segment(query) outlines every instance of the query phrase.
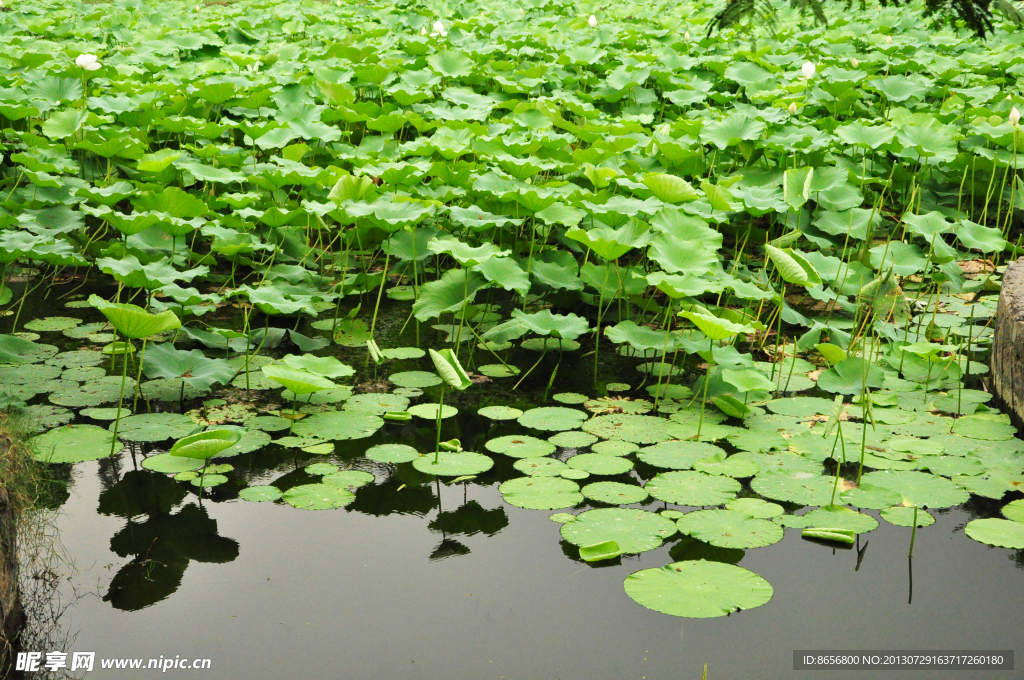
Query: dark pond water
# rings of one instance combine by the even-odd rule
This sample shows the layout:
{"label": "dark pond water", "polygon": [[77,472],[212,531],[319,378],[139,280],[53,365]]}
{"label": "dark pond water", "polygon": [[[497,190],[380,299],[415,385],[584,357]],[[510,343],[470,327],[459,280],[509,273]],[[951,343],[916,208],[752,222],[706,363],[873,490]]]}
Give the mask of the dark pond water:
{"label": "dark pond water", "polygon": [[[698,679],[706,663],[709,679],[838,678],[892,677],[893,673],[793,671],[793,649],[1024,649],[1024,556],[969,540],[962,529],[971,517],[997,515],[998,503],[935,512],[937,524],[917,532],[912,564],[907,557],[911,531],[883,522],[848,551],[810,542],[791,529],[781,543],[744,552],[738,563],[770,581],[775,595],[767,605],[727,617],[703,620],[673,618],[641,607],[624,594],[622,582],[631,572],[687,558],[736,559],[677,535],[656,551],[588,566],[562,538],[548,511],[523,510],[504,503],[496,487],[518,474],[504,456],[496,456],[496,467],[470,483],[446,486],[404,465],[389,468],[360,457],[368,447],[385,442],[406,442],[426,451],[435,445],[431,423],[390,423],[371,438],[339,443],[333,455],[319,456],[273,447],[232,459],[234,480],[198,498],[195,488],[136,467],[131,456],[76,465],[55,526],[67,557],[57,592],[67,605],[51,635],[72,637],[63,651],[95,651],[98,657],[182,657],[212,659],[210,671],[95,671],[87,677],[321,678],[421,680]],[[315,480],[299,468],[314,461],[354,466],[375,473],[376,483],[360,489],[352,506],[332,511],[302,511],[283,504],[243,502],[236,495],[244,485],[273,482],[284,487]],[[538,404],[557,360],[551,355],[514,394],[508,381],[476,386],[452,400],[462,413],[445,424],[444,438],[459,436],[468,450],[481,450],[486,439],[523,430],[515,425],[490,425],[475,409],[493,403]],[[552,390],[593,393],[593,358],[565,355]],[[598,385],[614,380],[638,385],[643,377],[605,344]],[[384,315],[385,347],[414,343],[412,325],[397,339],[406,307]],[[915,678],[976,678],[976,672],[921,671],[903,674]],[[363,370],[362,350],[331,349]],[[511,362],[525,369],[538,355],[522,351]],[[399,363],[391,370],[427,369],[425,361]],[[648,480],[655,470],[641,466],[627,476]],[[425,326],[420,330],[424,344],[436,341],[436,333]],[[988,672],[983,677],[1018,677],[1012,672]],[[656,510],[669,506],[653,501],[640,507]],[[478,352],[477,363],[493,363]]]}

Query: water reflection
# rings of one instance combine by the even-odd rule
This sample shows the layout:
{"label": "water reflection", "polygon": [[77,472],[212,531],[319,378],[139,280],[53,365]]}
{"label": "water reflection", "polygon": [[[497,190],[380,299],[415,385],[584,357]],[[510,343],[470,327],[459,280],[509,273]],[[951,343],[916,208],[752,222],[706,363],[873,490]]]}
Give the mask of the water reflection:
{"label": "water reflection", "polygon": [[133,611],[150,606],[172,595],[180,585],[185,571],[191,561],[210,563],[226,563],[237,559],[240,545],[232,539],[218,535],[216,520],[210,518],[207,509],[196,503],[191,503],[173,511],[189,495],[184,485],[159,474],[142,471],[131,471],[100,495],[99,508],[100,513],[123,517],[128,520],[126,525],[111,538],[109,549],[120,557],[132,559],[113,578],[103,598],[118,610]]}

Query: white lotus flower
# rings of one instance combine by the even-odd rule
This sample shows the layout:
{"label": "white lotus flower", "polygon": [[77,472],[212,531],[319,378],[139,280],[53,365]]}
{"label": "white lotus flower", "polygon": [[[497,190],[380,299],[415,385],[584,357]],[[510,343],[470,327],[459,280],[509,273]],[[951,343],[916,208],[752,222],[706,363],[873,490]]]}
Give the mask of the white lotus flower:
{"label": "white lotus flower", "polygon": [[851,65],[855,68],[859,67],[859,60],[855,57],[851,59]]}
{"label": "white lotus flower", "polygon": [[789,105],[788,110],[791,115],[795,115],[797,111],[797,107],[795,103],[796,102],[794,102]]}
{"label": "white lotus flower", "polygon": [[1008,119],[1012,126],[1016,127],[1021,118],[1021,114],[1019,110],[1015,107],[1013,107],[1009,114]]}
{"label": "white lotus flower", "polygon": [[687,43],[688,42],[691,40],[691,36],[689,32],[687,31],[685,32],[684,33],[684,39]]}
{"label": "white lotus flower", "polygon": [[887,35],[885,41],[886,45],[890,45],[894,42],[891,35]]}
{"label": "white lotus flower", "polygon": [[447,32],[442,22],[439,20],[432,25],[432,31],[431,37],[435,37],[439,35],[443,37],[447,35]]}
{"label": "white lotus flower", "polygon": [[75,63],[78,67],[88,71],[94,71],[100,69],[100,64],[96,55],[90,54],[81,54],[76,58]]}
{"label": "white lotus flower", "polygon": [[813,77],[816,72],[816,68],[814,64],[808,61],[803,64],[801,70],[802,75],[805,79],[809,79]]}
{"label": "white lotus flower", "polygon": [[421,30],[420,34],[422,35],[420,36],[425,36],[427,35],[427,31],[425,25]]}
{"label": "white lotus flower", "polygon": [[595,28],[597,25],[597,20],[595,15],[591,15],[588,20],[588,24],[591,28]]}

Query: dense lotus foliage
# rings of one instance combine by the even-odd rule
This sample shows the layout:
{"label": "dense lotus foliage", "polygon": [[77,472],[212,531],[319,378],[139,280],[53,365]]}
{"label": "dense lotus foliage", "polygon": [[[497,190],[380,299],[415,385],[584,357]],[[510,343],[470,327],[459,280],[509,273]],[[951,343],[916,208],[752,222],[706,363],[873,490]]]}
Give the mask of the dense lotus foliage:
{"label": "dense lotus foliage", "polygon": [[[779,542],[788,528],[816,540],[849,542],[885,521],[916,531],[934,522],[931,513],[979,497],[1006,504],[1003,515],[970,521],[965,534],[990,545],[1024,549],[1024,514],[1013,497],[1024,483],[1024,443],[985,387],[992,318],[1004,263],[1021,254],[1024,80],[1024,31],[999,28],[984,44],[966,33],[925,31],[916,8],[871,9],[822,26],[784,11],[776,34],[706,32],[717,7],[707,3],[373,2],[82,3],[13,0],[0,13],[0,122],[2,138],[0,397],[35,423],[34,452],[54,465],[141,453],[140,466],[206,494],[317,510],[350,506],[363,488],[399,474],[497,486],[509,505],[549,512],[585,562],[612,559],[674,542],[672,565],[630,575],[625,591],[643,605],[678,616],[719,616],[770,601],[768,582],[736,565],[744,551]],[[278,483],[255,483],[226,460],[260,451],[286,451],[305,471]],[[441,436],[468,405],[492,428],[476,443]],[[357,456],[339,456],[340,446],[375,437]],[[426,428],[431,447],[409,445],[416,428]]]}

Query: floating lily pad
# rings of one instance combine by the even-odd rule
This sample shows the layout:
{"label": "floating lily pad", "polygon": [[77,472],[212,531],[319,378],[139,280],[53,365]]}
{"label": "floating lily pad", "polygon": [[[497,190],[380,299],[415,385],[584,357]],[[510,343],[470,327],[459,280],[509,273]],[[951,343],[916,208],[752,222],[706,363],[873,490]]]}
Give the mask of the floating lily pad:
{"label": "floating lily pad", "polygon": [[671,440],[663,442],[641,449],[638,453],[638,458],[642,461],[655,467],[677,470],[690,470],[695,462],[715,455],[720,453],[724,455],[724,450],[717,446],[708,443],[700,442]]}
{"label": "floating lily pad", "polygon": [[[913,527],[915,522],[915,508],[903,506],[896,506],[883,509],[880,514],[883,519],[894,525],[906,527]],[[917,527],[925,527],[930,526],[935,523],[934,517],[924,509],[917,509],[916,516],[916,521]]]}
{"label": "floating lily pad", "polygon": [[771,521],[755,518],[741,511],[716,509],[691,512],[678,520],[677,525],[681,533],[689,535],[718,547],[743,549],[767,546],[780,541],[784,534],[783,529]]}
{"label": "floating lily pad", "polygon": [[611,455],[594,453],[583,453],[570,457],[566,462],[568,466],[574,469],[585,471],[592,475],[609,476],[624,474],[633,469],[633,462],[623,457]]}
{"label": "floating lily pad", "polygon": [[[793,472],[773,470],[767,470],[758,474],[751,482],[751,488],[762,496],[776,500],[806,505],[822,506],[828,505],[831,500],[835,479],[808,472]],[[843,480],[840,480],[836,495],[844,490]]]}
{"label": "floating lily pad", "polygon": [[580,410],[563,407],[541,407],[528,410],[518,418],[519,424],[525,427],[547,431],[565,431],[579,428],[587,419],[587,414]]}
{"label": "floating lily pad", "polygon": [[648,482],[645,488],[652,497],[665,502],[688,506],[715,506],[720,505],[734,498],[741,488],[740,484],[732,478],[721,476],[715,476],[693,471],[672,471],[658,474]]}
{"label": "floating lily pad", "polygon": [[266,415],[262,416],[257,416],[244,421],[244,426],[250,429],[268,432],[275,432],[287,430],[291,425],[291,420],[278,416],[273,416]]}
{"label": "floating lily pad", "polygon": [[484,376],[494,379],[514,377],[521,372],[516,366],[497,364],[486,364],[476,368],[477,372]]}
{"label": "floating lily pad", "polygon": [[1020,499],[1010,502],[1001,509],[1001,513],[1008,519],[1018,522],[1024,523],[1024,499]]}
{"label": "floating lily pad", "polygon": [[427,388],[439,385],[443,382],[440,376],[433,372],[421,371],[407,371],[389,375],[389,380],[400,387],[413,388]]}
{"label": "floating lily pad", "polygon": [[863,483],[858,487],[848,489],[839,494],[840,499],[849,505],[860,508],[880,510],[903,503],[903,497],[898,493],[889,489],[872,485],[868,483]]}
{"label": "floating lily pad", "polygon": [[771,400],[766,405],[771,412],[796,417],[805,417],[819,414],[828,415],[833,407],[833,400],[817,397],[788,397]]}
{"label": "floating lily pad", "polygon": [[74,418],[74,414],[71,410],[48,404],[29,405],[19,411],[23,421],[22,426],[26,432],[31,433],[41,432],[71,422]]}
{"label": "floating lily pad", "polygon": [[556,459],[545,457],[533,457],[516,460],[513,467],[521,473],[532,476],[545,477],[551,477],[558,476],[563,472],[569,469],[565,463]]}
{"label": "floating lily pad", "polygon": [[677,533],[675,523],[655,513],[637,509],[613,508],[602,508],[587,511],[577,515],[575,521],[563,525],[561,529],[562,538],[576,546],[586,546],[614,540],[623,554],[633,554],[655,549],[662,546],[663,540]]}
{"label": "floating lily pad", "polygon": [[422,358],[427,355],[425,351],[417,347],[399,347],[397,348],[390,348],[381,350],[381,354],[386,358],[392,360],[414,360]]}
{"label": "floating lily pad", "polygon": [[581,489],[581,493],[588,499],[612,505],[627,505],[642,502],[648,498],[648,492],[638,485],[607,481],[588,484]]}
{"label": "floating lily pad", "polygon": [[6,365],[0,366],[0,384],[6,388],[13,385],[29,385],[52,380],[60,377],[63,373],[59,367],[45,364],[22,364],[18,365]]}
{"label": "floating lily pad", "polygon": [[[74,463],[100,459],[111,454],[113,434],[104,428],[93,425],[64,425],[32,438],[27,443],[36,460],[47,463]],[[121,445],[114,445],[115,453],[120,450]]]}
{"label": "floating lily pad", "polygon": [[548,438],[548,441],[562,448],[584,448],[593,444],[598,441],[598,437],[589,433],[580,431],[568,431],[560,432]]}
{"label": "floating lily pad", "polygon": [[321,441],[325,441],[359,439],[369,437],[382,427],[385,422],[380,417],[361,411],[329,411],[311,415],[294,423],[292,432],[294,436],[311,438]]}
{"label": "floating lily pad", "polygon": [[736,498],[726,503],[725,507],[730,510],[742,513],[751,517],[759,519],[770,519],[782,515],[784,511],[783,507],[777,504],[754,498]]}
{"label": "floating lily pad", "polygon": [[326,442],[301,447],[301,450],[307,453],[318,455],[329,455],[335,453],[335,445],[331,442]]}
{"label": "floating lily pad", "polygon": [[227,477],[223,475],[206,473],[201,475],[198,474],[193,478],[188,481],[194,486],[204,488],[212,488],[223,484],[229,481]]}
{"label": "floating lily pad", "polygon": [[270,485],[258,485],[248,487],[239,491],[239,498],[246,501],[259,502],[275,501],[281,498],[283,494],[281,490],[274,486]]}
{"label": "floating lily pad", "polygon": [[589,398],[585,395],[577,393],[559,393],[552,395],[552,399],[560,403],[572,405],[577,405],[585,403]]}
{"label": "floating lily pad", "polygon": [[967,501],[969,497],[968,492],[947,479],[932,474],[916,471],[881,471],[864,474],[862,478],[862,484],[885,488],[901,495],[903,505],[931,508],[942,508],[951,507]]}
{"label": "floating lily pad", "polygon": [[870,516],[839,505],[827,505],[816,509],[804,515],[806,527],[815,528],[832,528],[852,531],[857,534],[867,533],[877,528],[878,524],[876,520]]}
{"label": "floating lily pad", "polygon": [[570,522],[575,521],[576,515],[569,513],[555,513],[549,516],[550,520],[560,524],[564,524]]}
{"label": "floating lily pad", "polygon": [[160,379],[148,380],[140,385],[141,394],[149,401],[178,402],[180,398],[187,401],[200,396],[203,392],[180,378],[170,379]]}
{"label": "floating lily pad", "polygon": [[141,466],[146,469],[165,474],[177,474],[182,472],[200,469],[207,462],[202,459],[197,459],[180,456],[173,456],[168,453],[162,453],[155,455],[149,456],[142,461]]}
{"label": "floating lily pad", "polygon": [[322,483],[342,487],[354,492],[358,488],[374,482],[375,478],[371,473],[360,470],[350,470],[344,470],[331,472],[323,477]]}
{"label": "floating lily pad", "polygon": [[1024,524],[1010,520],[996,518],[974,519],[965,526],[965,534],[976,541],[990,545],[1005,548],[1020,549],[1024,548]]}
{"label": "floating lily pad", "polygon": [[46,332],[58,332],[71,329],[81,324],[81,320],[76,318],[71,317],[53,316],[33,319],[25,324],[24,328],[31,331]]}
{"label": "floating lily pad", "polygon": [[437,476],[456,477],[467,475],[477,475],[487,471],[493,467],[493,460],[485,455],[472,452],[450,452],[442,451],[437,456],[437,460],[435,464],[435,455],[429,454],[421,456],[412,462],[413,466],[420,472]]}
{"label": "floating lily pad", "polygon": [[512,420],[516,419],[522,415],[523,411],[513,407],[497,405],[480,408],[477,412],[481,416],[489,419],[498,421],[505,420]]}
{"label": "floating lily pad", "polygon": [[654,416],[622,414],[610,414],[595,417],[583,423],[582,429],[598,436],[603,439],[617,439],[642,444],[652,444],[668,440],[673,438],[669,433],[670,420]]}
{"label": "floating lily pad", "polygon": [[1006,440],[1013,439],[1016,434],[1016,429],[1008,419],[1003,417],[995,417],[990,414],[978,414],[957,418],[951,432],[962,437],[979,440]]}
{"label": "floating lily pad", "polygon": [[365,454],[366,458],[380,463],[399,464],[415,461],[419,456],[418,451],[411,446],[400,444],[382,444],[369,448]]}
{"label": "floating lily pad", "polygon": [[622,392],[629,391],[631,388],[630,384],[617,382],[606,383],[605,389],[609,392]]}
{"label": "floating lily pad", "polygon": [[560,473],[560,476],[566,479],[577,481],[587,480],[590,476],[590,473],[586,471],[577,469],[570,468],[568,467]]}
{"label": "floating lily pad", "polygon": [[691,618],[706,618],[722,616],[760,606],[771,600],[773,593],[771,585],[755,573],[734,565],[701,560],[677,562],[660,568],[645,569],[630,575],[624,582],[625,593],[642,606],[670,615]]}
{"label": "floating lily pad", "polygon": [[409,398],[387,393],[365,393],[349,397],[345,403],[344,410],[352,412],[358,411],[382,416],[384,413],[409,410]]}
{"label": "floating lily pad", "polygon": [[215,458],[223,458],[230,457],[258,450],[271,443],[271,437],[266,432],[257,430],[245,430],[241,428],[233,428],[240,432],[241,436],[238,442],[218,453]]}
{"label": "floating lily pad", "polygon": [[[117,431],[118,437],[123,440],[139,442],[155,442],[182,438],[201,428],[190,418],[185,414],[162,413],[142,414],[122,417]],[[110,429],[115,428],[112,422]]]}
{"label": "floating lily pad", "polygon": [[489,440],[484,445],[489,451],[506,455],[513,458],[525,458],[547,456],[556,450],[555,444],[526,435],[508,435]]}
{"label": "floating lily pad", "polygon": [[[106,376],[65,391],[51,393],[48,398],[51,403],[67,407],[88,407],[117,402],[121,391],[121,376]],[[125,382],[125,396],[133,393],[135,386],[133,378],[128,378]]]}
{"label": "floating lily pad", "polygon": [[640,448],[638,444],[621,440],[603,440],[592,445],[592,451],[596,453],[617,456],[626,456],[636,451]]}
{"label": "floating lily pad", "polygon": [[755,476],[760,470],[759,466],[752,461],[734,456],[727,457],[723,452],[707,458],[697,461],[693,465],[693,469],[699,471],[714,475],[722,475],[735,478],[745,478]]}
{"label": "floating lily pad", "polygon": [[84,382],[97,379],[107,375],[106,369],[100,366],[93,366],[91,367],[74,367],[64,370],[61,374],[60,379],[80,382]]}
{"label": "floating lily pad", "polygon": [[316,475],[327,475],[338,471],[338,466],[328,463],[315,463],[304,467],[303,469],[307,474]]}
{"label": "floating lily pad", "polygon": [[546,477],[532,476],[513,479],[502,483],[499,489],[506,503],[517,507],[536,510],[552,510],[573,507],[583,501],[583,497],[579,490],[579,485],[570,480],[559,477]]}
{"label": "floating lily pad", "polygon": [[[436,420],[438,416],[438,404],[432,403],[418,404],[408,408],[408,412],[414,416],[428,420]],[[459,412],[456,407],[445,404],[441,410],[441,419],[445,419],[453,417]]]}
{"label": "floating lily pad", "polygon": [[308,510],[322,510],[340,508],[348,505],[356,499],[355,494],[340,486],[322,483],[295,486],[281,494],[284,501],[296,508]]}

